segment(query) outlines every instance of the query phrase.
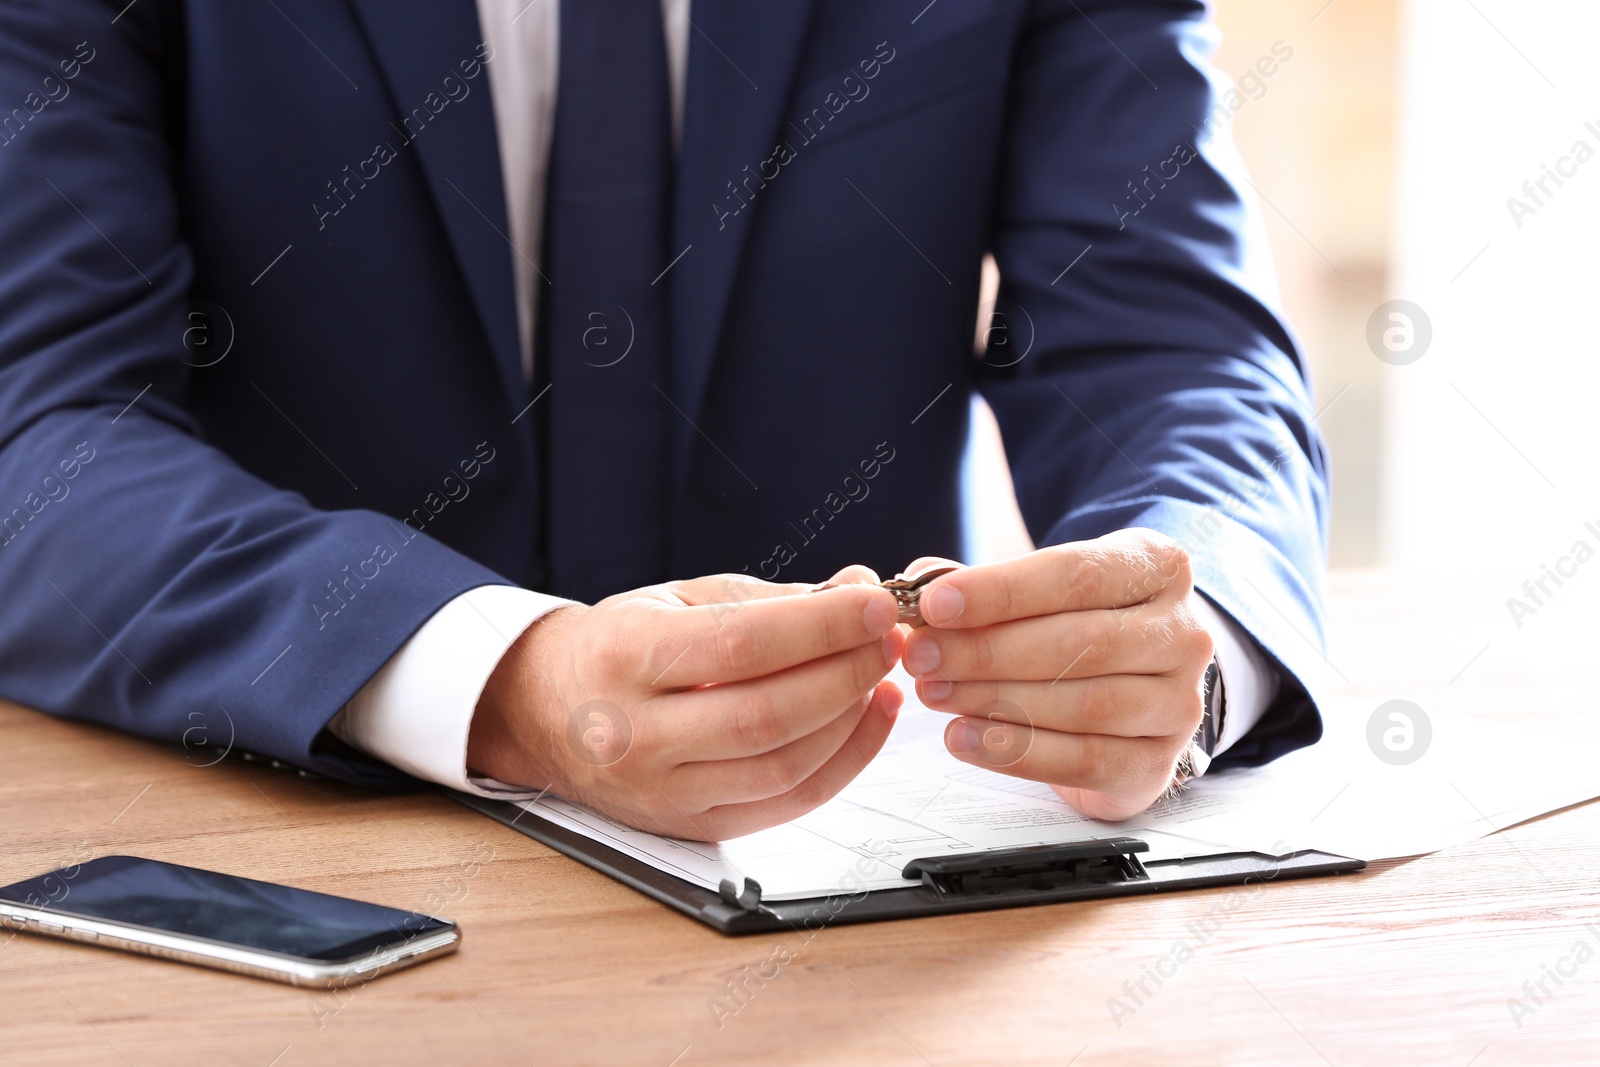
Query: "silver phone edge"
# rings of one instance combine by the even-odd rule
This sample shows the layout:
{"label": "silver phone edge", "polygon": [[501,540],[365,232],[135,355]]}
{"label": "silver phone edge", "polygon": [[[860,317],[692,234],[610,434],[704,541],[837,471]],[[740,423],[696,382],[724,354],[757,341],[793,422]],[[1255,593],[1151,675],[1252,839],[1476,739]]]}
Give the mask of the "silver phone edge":
{"label": "silver phone edge", "polygon": [[446,929],[412,937],[348,961],[328,963],[241,947],[224,943],[0,900],[0,927],[68,941],[81,945],[107,947],[158,958],[178,961],[305,988],[347,988],[455,951],[461,943],[461,931],[452,921]]}

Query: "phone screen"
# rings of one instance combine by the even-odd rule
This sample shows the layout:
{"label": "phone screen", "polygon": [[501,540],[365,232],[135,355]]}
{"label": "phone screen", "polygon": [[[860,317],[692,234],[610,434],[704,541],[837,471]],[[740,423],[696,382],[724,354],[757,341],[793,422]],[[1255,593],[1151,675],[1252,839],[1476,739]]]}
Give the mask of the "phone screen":
{"label": "phone screen", "polygon": [[422,914],[271,883],[135,857],[109,856],[0,888],[0,902],[13,902],[62,914],[108,920],[270,952],[328,962],[350,960],[379,947],[450,928],[450,923]]}

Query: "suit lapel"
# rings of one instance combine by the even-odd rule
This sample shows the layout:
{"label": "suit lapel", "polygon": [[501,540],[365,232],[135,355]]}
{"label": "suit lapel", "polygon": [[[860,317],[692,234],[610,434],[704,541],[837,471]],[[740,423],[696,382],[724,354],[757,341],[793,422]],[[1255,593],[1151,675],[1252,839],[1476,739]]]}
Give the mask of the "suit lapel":
{"label": "suit lapel", "polygon": [[[772,153],[806,37],[814,0],[790,0],[777,4],[754,4],[746,0],[694,0],[684,108],[683,136],[674,209],[672,254],[683,256],[672,268],[672,399],[685,415],[697,422],[756,202],[744,207],[732,189]],[[680,425],[675,468],[679,483],[686,472],[690,445],[699,436],[691,426]]]}
{"label": "suit lapel", "polygon": [[[755,204],[725,215],[742,204],[732,189],[770,155],[778,137],[795,70],[803,49],[814,0],[790,0],[778,5],[753,5],[744,0],[694,0],[684,108],[683,138],[674,203],[673,255],[686,251],[663,280],[672,284],[671,397],[689,418],[697,421]],[[479,75],[467,100],[450,104],[411,141],[490,342],[508,397],[524,394],[504,194],[488,77]],[[465,59],[474,59],[483,38],[471,0],[351,0],[376,54],[400,117],[443,97],[442,82]],[[676,473],[684,474],[694,429],[683,425],[678,438]]]}
{"label": "suit lapel", "polygon": [[[485,67],[475,79],[465,79],[459,63],[478,60],[483,39],[473,0],[351,0],[381,67],[395,106],[397,132],[410,142],[399,150],[416,152],[433,199],[487,335],[510,404],[527,391],[522,372],[509,232],[488,73]],[[457,101],[446,102],[445,77],[469,87],[469,95]]]}

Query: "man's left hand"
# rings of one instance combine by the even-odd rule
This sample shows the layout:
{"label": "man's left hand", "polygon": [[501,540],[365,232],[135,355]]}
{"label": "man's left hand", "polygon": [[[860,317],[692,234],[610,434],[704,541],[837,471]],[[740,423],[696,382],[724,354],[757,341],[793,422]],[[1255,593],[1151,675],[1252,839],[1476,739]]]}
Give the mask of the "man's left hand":
{"label": "man's left hand", "polygon": [[1006,774],[1048,783],[1074,808],[1092,818],[1115,821],[1136,815],[1157,800],[1170,784],[1177,758],[1195,733],[1202,715],[1202,681],[1213,654],[1211,637],[1198,620],[1188,556],[1173,540],[1153,531],[1132,528],[1089,541],[1047,547],[1010,560],[965,568],[932,582],[920,594],[924,626],[914,630],[902,657],[924,705],[959,717],[945,729],[945,745],[956,758]]}

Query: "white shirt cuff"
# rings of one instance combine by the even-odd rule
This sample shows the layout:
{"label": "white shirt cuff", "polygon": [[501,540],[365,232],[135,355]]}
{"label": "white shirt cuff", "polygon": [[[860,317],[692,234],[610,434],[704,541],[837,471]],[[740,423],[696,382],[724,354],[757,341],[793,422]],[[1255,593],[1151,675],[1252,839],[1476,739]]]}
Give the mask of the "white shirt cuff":
{"label": "white shirt cuff", "polygon": [[1199,599],[1199,620],[1212,637],[1215,657],[1223,687],[1222,726],[1213,756],[1219,755],[1245,736],[1260,720],[1278,691],[1280,679],[1278,672],[1259,645],[1245,630],[1202,595]]}
{"label": "white shirt cuff", "polygon": [[511,586],[489,585],[474,588],[444,604],[388,661],[327,726],[329,730],[344,741],[417,777],[469,793],[506,799],[528,799],[538,794],[489,779],[469,776],[466,761],[468,737],[477,702],[494,669],[518,637],[543,615],[572,601]]}

